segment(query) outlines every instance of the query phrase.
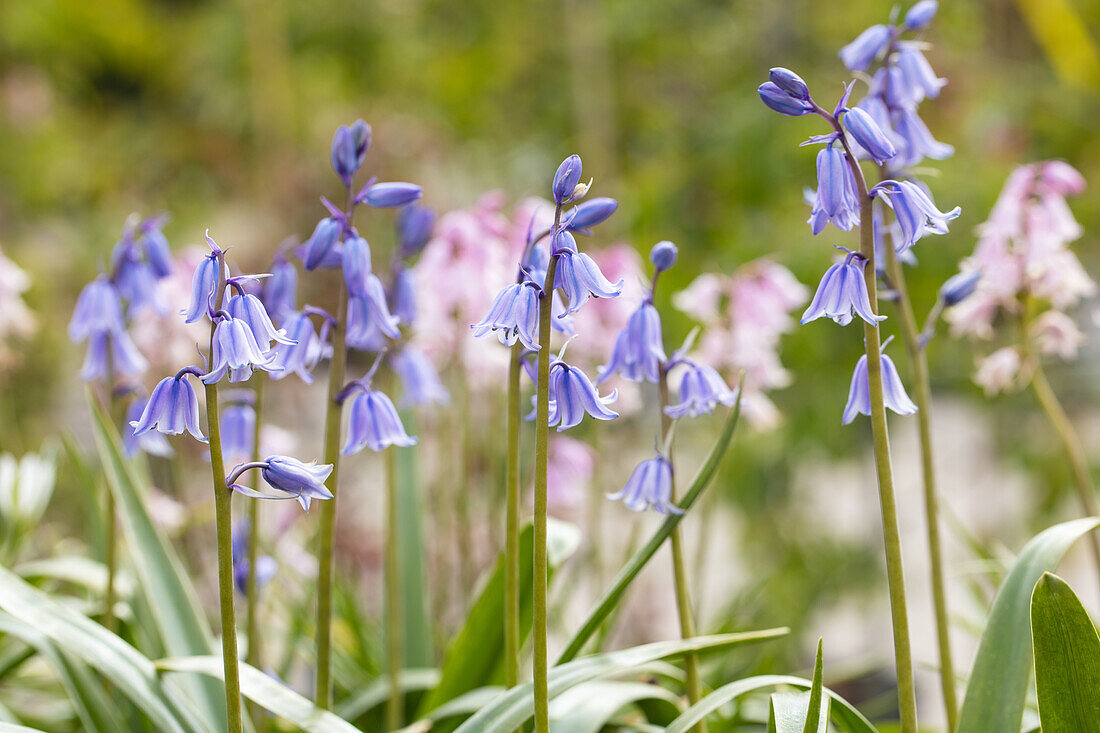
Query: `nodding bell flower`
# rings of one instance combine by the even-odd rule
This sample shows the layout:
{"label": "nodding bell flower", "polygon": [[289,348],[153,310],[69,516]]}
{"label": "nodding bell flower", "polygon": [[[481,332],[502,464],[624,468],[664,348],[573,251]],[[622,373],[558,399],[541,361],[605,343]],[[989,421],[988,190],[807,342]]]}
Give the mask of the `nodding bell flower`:
{"label": "nodding bell flower", "polygon": [[415,323],[418,313],[416,294],[416,274],[412,269],[400,263],[395,263],[392,270],[392,283],[388,296],[389,308],[400,324],[411,325]]}
{"label": "nodding bell flower", "polygon": [[[937,77],[931,66],[921,51],[919,45],[911,43],[900,43],[898,49],[895,65],[900,72],[902,83],[912,104],[918,104],[926,98],[934,98],[938,96],[940,91],[947,83],[946,79]],[[891,85],[895,80],[891,79]]]}
{"label": "nodding bell flower", "polygon": [[909,9],[904,18],[904,27],[908,30],[919,30],[923,29],[929,25],[935,16],[938,9],[938,4],[937,0],[920,0]]}
{"label": "nodding bell flower", "polygon": [[143,309],[147,307],[158,313],[163,313],[164,309],[157,292],[157,278],[152,268],[148,263],[137,258],[136,249],[131,246],[118,262],[114,270],[113,283],[121,299],[128,303],[127,318],[133,318]]}
{"label": "nodding bell flower", "polygon": [[226,305],[227,312],[234,318],[243,321],[248,327],[261,350],[266,351],[272,342],[290,345],[294,341],[287,337],[285,329],[275,329],[261,300],[257,296],[247,293],[236,295],[230,299]]}
{"label": "nodding bell flower", "polygon": [[565,312],[569,314],[577,311],[592,297],[612,298],[621,294],[623,286],[623,279],[613,284],[603,275],[595,261],[586,254],[578,252],[576,241],[569,231],[561,231],[555,236],[553,254],[558,260],[555,278],[555,286],[561,289],[569,302]]}
{"label": "nodding bell flower", "polygon": [[683,375],[679,387],[680,404],[665,407],[664,412],[674,420],[686,415],[695,417],[713,412],[719,403],[731,408],[736,403],[739,388],[730,389],[717,371],[708,365],[685,359],[682,363],[686,364],[688,368]]}
{"label": "nodding bell flower", "polygon": [[574,200],[577,189],[580,185],[580,180],[582,172],[582,162],[579,155],[574,154],[567,157],[559,166],[555,174],[552,185],[552,189],[554,200],[559,206]]}
{"label": "nodding bell flower", "polygon": [[331,154],[333,168],[346,186],[350,186],[355,174],[362,166],[371,141],[371,127],[361,119],[349,126],[341,125],[335,132],[332,143]]}
{"label": "nodding bell flower", "polygon": [[193,367],[183,369],[173,377],[167,377],[161,380],[153,390],[139,418],[129,423],[133,429],[133,434],[138,437],[152,430],[169,435],[177,435],[186,431],[198,440],[205,442],[206,440],[199,427],[199,410],[196,394],[186,376],[199,374],[199,370]]}
{"label": "nodding bell flower", "polygon": [[[238,592],[247,597],[250,571],[249,551],[251,534],[249,521],[246,517],[239,521],[233,530],[231,544],[234,582]],[[257,591],[262,590],[275,576],[277,569],[277,562],[273,557],[266,555],[256,555],[255,587]]]}
{"label": "nodding bell flower", "polygon": [[438,373],[431,361],[424,353],[414,348],[406,346],[390,357],[391,366],[401,381],[404,389],[400,402],[405,406],[423,406],[434,404],[444,405],[450,403],[450,395],[439,379]]}
{"label": "nodding bell flower", "polygon": [[260,297],[268,313],[275,322],[283,325],[289,316],[296,310],[298,277],[296,268],[291,262],[282,257],[278,257],[271,267],[271,277],[266,279],[263,283]]}
{"label": "nodding bell flower", "polygon": [[650,260],[658,273],[666,271],[676,263],[678,255],[678,250],[675,244],[670,241],[665,240],[658,243],[651,248],[650,255]]}
{"label": "nodding bell flower", "polygon": [[248,323],[238,318],[226,314],[216,325],[213,338],[212,361],[212,368],[201,380],[206,384],[212,384],[222,380],[228,371],[231,382],[247,381],[251,376],[254,368],[272,372],[278,369],[273,363],[277,355],[266,346],[262,349],[258,344]]}
{"label": "nodding bell flower", "polygon": [[571,231],[583,234],[591,234],[591,227],[598,225],[608,219],[617,209],[619,204],[615,199],[607,197],[598,197],[583,202],[574,208],[566,217],[566,227]]}
{"label": "nodding bell flower", "polygon": [[978,268],[957,273],[946,280],[941,287],[939,293],[940,298],[946,307],[954,306],[966,299],[975,292],[982,274]]}
{"label": "nodding bell flower", "polygon": [[146,371],[149,365],[125,330],[100,332],[93,334],[90,339],[87,353],[80,375],[83,381],[101,381],[113,377],[131,377],[139,375]]}
{"label": "nodding bell flower", "polygon": [[[881,357],[881,366],[884,402],[886,407],[898,414],[907,415],[916,413],[918,408],[907,395],[896,368],[890,357],[883,353]],[[842,424],[849,425],[858,414],[870,415],[870,396],[867,366],[867,357],[865,353],[859,359],[854,370],[851,382],[848,400],[843,413]],[[881,345],[883,349],[889,344],[890,338]]]}
{"label": "nodding bell flower", "polygon": [[662,455],[658,454],[652,458],[643,461],[636,466],[623,489],[616,493],[606,495],[609,500],[621,500],[628,509],[640,512],[652,507],[658,514],[683,514],[683,510],[671,503],[673,471],[671,463]]}
{"label": "nodding bell flower", "polygon": [[289,343],[277,343],[274,349],[275,357],[272,365],[275,369],[271,373],[271,379],[279,380],[292,374],[298,375],[304,383],[311,384],[314,378],[311,372],[321,358],[323,347],[308,314],[303,312],[293,312],[284,321]]}
{"label": "nodding bell flower", "polygon": [[344,229],[344,223],[333,217],[326,217],[319,222],[310,238],[302,248],[302,262],[307,271],[312,271],[322,267],[327,268],[339,267],[341,263],[341,252],[337,242]]}
{"label": "nodding bell flower", "polygon": [[350,237],[343,242],[343,259],[342,268],[349,295],[362,297],[366,296],[369,287],[368,280],[372,273],[372,265],[371,250],[367,240],[361,237]]}
{"label": "nodding bell flower", "polygon": [[600,396],[597,389],[582,371],[565,363],[560,357],[550,365],[549,392],[549,427],[555,427],[560,432],[578,425],[586,413],[598,420],[609,420],[619,417],[618,413],[604,407],[617,399],[617,389],[605,397]]}
{"label": "nodding bell flower", "polygon": [[881,164],[898,154],[895,146],[871,116],[863,109],[859,107],[852,107],[842,114],[842,122],[844,127],[861,147],[877,162]]}
{"label": "nodding bell flower", "polygon": [[[185,316],[185,323],[192,323],[210,315],[219,281],[219,274],[218,269],[222,252],[208,234],[206,240],[212,251],[200,262],[193,275],[191,296],[188,307],[182,312]],[[227,280],[229,275],[228,267],[224,267],[224,275]]]}
{"label": "nodding bell flower", "polygon": [[355,201],[376,208],[396,208],[408,205],[421,198],[423,189],[418,185],[404,182],[381,182],[367,185],[356,197]]}
{"label": "nodding bell flower", "polygon": [[936,140],[913,108],[898,110],[895,128],[896,137],[900,142],[898,155],[890,161],[890,168],[895,169],[904,169],[918,164],[924,158],[935,160],[942,160],[954,155],[954,147]]}
{"label": "nodding bell flower", "polygon": [[809,101],[791,95],[771,80],[758,86],[758,94],[766,106],[779,113],[790,116],[801,116],[812,113],[815,109]]}
{"label": "nodding bell flower", "polygon": [[819,234],[830,221],[841,231],[848,231],[860,223],[860,208],[854,177],[842,151],[828,143],[818,154],[816,160],[818,187],[813,202],[811,214],[808,220],[814,234]]}
{"label": "nodding bell flower", "polygon": [[800,320],[803,325],[822,317],[829,317],[842,326],[852,322],[853,314],[859,316],[868,323],[875,325],[886,318],[873,313],[864,276],[866,261],[858,252],[849,252],[843,261],[829,267],[825,273],[811,302]]}
{"label": "nodding bell flower", "polygon": [[86,285],[78,298],[68,329],[69,338],[75,343],[82,342],[90,336],[107,333],[119,333],[125,330],[121,302],[118,293],[105,276],[101,275]]}
{"label": "nodding bell flower", "polygon": [[149,400],[143,397],[137,397],[130,402],[125,417],[123,429],[123,446],[126,456],[132,458],[140,451],[150,455],[165,457],[171,456],[174,452],[165,435],[156,431],[149,431],[139,435],[135,434],[133,425],[139,421]]}
{"label": "nodding bell flower", "polygon": [[853,41],[841,49],[838,55],[846,67],[852,71],[865,71],[880,53],[884,51],[889,44],[893,34],[892,28],[880,24],[871,26],[864,31]]}
{"label": "nodding bell flower", "polygon": [[389,397],[380,391],[372,390],[361,382],[355,382],[351,387],[362,390],[352,402],[349,414],[349,428],[347,440],[342,450],[344,456],[357,453],[367,446],[373,451],[378,452],[390,446],[408,447],[417,444],[417,438],[408,435],[397,411]]}
{"label": "nodding bell flower", "polygon": [[270,487],[289,494],[298,500],[304,510],[308,511],[312,499],[331,499],[334,495],[325,487],[324,482],[332,472],[333,465],[319,465],[315,462],[305,463],[294,458],[286,456],[271,456],[263,461],[243,464],[234,468],[227,478],[227,485],[230,489],[254,498],[269,498],[235,482],[247,469],[259,469],[264,480]]}
{"label": "nodding bell flower", "polygon": [[539,351],[538,336],[539,288],[525,278],[524,282],[511,284],[498,293],[485,317],[479,323],[470,325],[476,337],[480,337],[494,330],[500,343],[510,346],[518,340],[530,351]]}
{"label": "nodding bell flower", "polygon": [[886,202],[894,211],[901,233],[900,241],[896,243],[897,251],[901,252],[912,246],[926,233],[943,234],[948,232],[947,222],[959,216],[962,208],[957,207],[946,213],[939,210],[933,201],[918,184],[911,181],[886,180],[872,188],[872,195],[885,194]]}
{"label": "nodding bell flower", "polygon": [[366,276],[362,295],[352,295],[348,302],[348,320],[347,331],[348,343],[354,348],[363,348],[367,350],[376,350],[384,344],[379,339],[380,335],[396,340],[401,336],[398,326],[398,320],[389,310],[384,287],[378,277],[371,273]]}
{"label": "nodding bell flower", "polygon": [[249,390],[226,391],[222,396],[226,403],[220,413],[220,432],[222,449],[226,462],[233,464],[251,460],[254,452],[254,440],[257,415],[253,403],[254,393]]}
{"label": "nodding bell flower", "polygon": [[404,260],[408,260],[418,255],[424,248],[430,240],[436,217],[435,211],[430,208],[413,203],[401,209],[398,213],[396,219],[396,226],[400,243],[400,257]]}
{"label": "nodding bell flower", "polygon": [[662,364],[668,360],[663,347],[660,317],[658,311],[648,299],[640,305],[630,317],[626,325],[618,334],[608,363],[600,367],[596,383],[601,384],[616,374],[621,374],[627,380],[637,382],[645,380],[655,384],[659,381]]}
{"label": "nodding bell flower", "polygon": [[140,235],[140,245],[146,259],[157,279],[163,279],[170,276],[174,269],[174,264],[169,243],[161,230],[168,218],[166,214],[146,218],[138,224],[138,231]]}

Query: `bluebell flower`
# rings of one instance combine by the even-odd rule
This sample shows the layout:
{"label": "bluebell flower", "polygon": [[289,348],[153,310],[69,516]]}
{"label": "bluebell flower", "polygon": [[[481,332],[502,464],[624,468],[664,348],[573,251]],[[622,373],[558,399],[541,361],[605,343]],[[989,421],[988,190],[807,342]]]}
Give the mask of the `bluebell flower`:
{"label": "bluebell flower", "polygon": [[68,328],[68,334],[73,342],[78,343],[93,335],[111,332],[123,332],[125,328],[121,303],[118,293],[105,276],[101,275],[86,285],[79,295]]}
{"label": "bluebell flower", "polygon": [[650,260],[657,272],[664,272],[671,268],[677,260],[678,252],[676,245],[669,240],[659,242],[651,248],[650,255]]}
{"label": "bluebell flower", "polygon": [[[897,152],[889,162],[890,167],[895,168],[903,167],[900,161],[904,152],[905,142],[893,128],[893,118],[889,107],[881,96],[873,95],[868,95],[861,100],[857,106],[865,111],[894,146]],[[857,141],[851,140],[853,151],[858,159],[871,159],[870,154],[859,145]]]}
{"label": "bluebell flower", "polygon": [[367,241],[361,237],[350,237],[343,242],[343,261],[342,268],[349,295],[354,296],[365,296],[369,287],[368,280],[372,272],[372,263],[371,250]]}
{"label": "bluebell flower", "polygon": [[549,419],[548,424],[551,428],[556,425],[559,432],[575,426],[580,423],[585,413],[598,420],[610,420],[618,417],[618,413],[604,407],[617,399],[617,389],[604,398],[600,396],[597,389],[580,369],[567,364],[559,358],[550,365],[549,392]]}
{"label": "bluebell flower", "polygon": [[[266,459],[260,472],[265,482],[273,488],[293,495],[307,512],[312,499],[331,499],[334,495],[325,487],[324,482],[332,472],[333,465],[319,465],[314,462],[306,463],[287,456],[274,456]],[[241,487],[234,485],[233,490],[241,491]],[[250,492],[240,492],[251,496]]]}
{"label": "bluebell flower", "polygon": [[298,375],[306,384],[311,384],[314,378],[311,372],[321,357],[321,346],[309,315],[303,312],[292,312],[284,322],[288,338],[292,343],[277,343],[274,350],[275,358],[272,364],[275,368],[270,375],[272,379],[279,380],[292,374]]}
{"label": "bluebell flower", "polygon": [[380,335],[396,340],[401,336],[398,326],[398,320],[389,310],[383,285],[375,274],[367,274],[363,295],[354,295],[348,299],[347,330],[348,343],[355,348],[366,348],[376,350],[375,344],[383,344],[376,338]]}
{"label": "bluebell flower", "polygon": [[158,313],[164,313],[164,308],[158,295],[156,274],[148,263],[138,260],[124,259],[114,277],[114,284],[122,300],[128,303],[127,312],[127,317],[133,319],[143,308],[148,308]]}
{"label": "bluebell flower", "polygon": [[936,15],[938,8],[938,2],[935,0],[920,0],[909,9],[904,18],[904,27],[908,30],[921,30],[928,26]]}
{"label": "bluebell flower", "polygon": [[[247,596],[248,588],[248,580],[250,572],[250,563],[246,544],[242,555],[237,558],[237,546],[234,544],[234,558],[233,567],[235,587],[242,596]],[[257,591],[261,590],[273,580],[277,571],[278,562],[272,557],[267,555],[258,555],[256,559],[255,587]]]}
{"label": "bluebell flower", "polygon": [[271,277],[266,279],[263,283],[260,297],[267,311],[275,322],[283,325],[290,314],[296,310],[298,277],[297,271],[294,264],[282,257],[278,257],[271,267]]}
{"label": "bluebell flower", "polygon": [[884,51],[891,41],[893,32],[889,27],[880,24],[871,26],[864,31],[853,41],[841,49],[838,55],[846,67],[852,71],[865,71],[880,53]]}
{"label": "bluebell flower", "polygon": [[902,181],[888,180],[874,186],[875,192],[886,194],[886,201],[894,211],[896,219],[901,231],[901,240],[895,243],[899,252],[913,246],[925,233],[942,234],[948,231],[947,222],[959,216],[962,210],[958,206],[946,213],[939,210],[933,201],[920,186],[911,181]]}
{"label": "bluebell flower", "polygon": [[886,274],[887,256],[886,246],[893,247],[899,262],[910,267],[917,267],[918,261],[912,249],[907,247],[899,252],[894,243],[901,241],[901,233],[896,221],[891,221],[888,225],[884,223],[884,218],[881,208],[876,206],[873,210],[875,258],[877,272],[881,277]]}
{"label": "bluebell flower", "polygon": [[583,202],[578,205],[565,217],[566,227],[571,231],[584,234],[589,234],[592,227],[597,225],[608,219],[617,209],[619,204],[615,199],[607,197],[598,197]]}
{"label": "bluebell flower", "polygon": [[890,161],[891,168],[896,169],[908,168],[919,164],[924,157],[934,160],[943,160],[954,154],[953,146],[935,140],[915,109],[903,109],[897,112],[895,128],[897,137],[901,142],[897,156]]}
{"label": "bluebell flower", "polygon": [[438,374],[430,359],[422,352],[414,348],[407,346],[398,351],[390,357],[391,367],[401,381],[404,389],[401,399],[403,406],[415,405],[422,406],[433,404],[444,405],[450,403],[450,395],[441,382]]}
{"label": "bluebell flower", "polygon": [[208,316],[212,308],[219,280],[219,251],[213,251],[200,262],[193,275],[191,296],[188,307],[183,311],[186,323],[192,323]]}
{"label": "bluebell flower", "polygon": [[830,143],[818,153],[816,161],[818,185],[810,217],[808,221],[815,235],[820,233],[830,221],[839,229],[847,232],[860,222],[860,207],[854,178],[843,152]]}
{"label": "bluebell flower", "polygon": [[810,94],[807,86],[803,79],[791,70],[781,67],[770,68],[769,75],[771,82],[775,84],[783,91],[794,98],[805,101],[810,99]]}
{"label": "bluebell flower", "polygon": [[436,217],[435,210],[414,203],[402,208],[396,216],[396,226],[400,243],[400,258],[406,260],[411,259],[420,253],[430,240]]}
{"label": "bluebell flower", "polygon": [[356,197],[356,201],[377,208],[396,208],[405,206],[421,198],[422,194],[422,188],[415,184],[400,182],[384,182],[372,184],[364,188]]}
{"label": "bluebell flower", "polygon": [[332,143],[331,156],[333,168],[346,186],[350,186],[355,174],[362,166],[371,141],[371,127],[362,120],[358,120],[350,126],[341,125],[335,132]]}
{"label": "bluebell flower", "polygon": [[944,282],[939,291],[939,296],[945,306],[949,307],[958,304],[974,293],[981,278],[981,270],[975,269],[957,273]]}
{"label": "bluebell flower", "polygon": [[186,376],[198,370],[183,370],[175,376],[162,379],[153,390],[139,418],[130,422],[135,436],[140,436],[152,430],[169,435],[177,435],[186,431],[200,441],[207,441],[199,427],[199,410],[196,394]]}
{"label": "bluebell flower", "polygon": [[391,311],[401,324],[412,325],[416,320],[418,312],[416,294],[416,276],[413,270],[399,263],[394,266],[392,274],[392,282],[388,297],[389,306]]}
{"label": "bluebell flower", "polygon": [[337,242],[344,229],[344,223],[333,217],[328,217],[319,221],[313,233],[302,249],[302,258],[304,267],[310,272],[322,267],[327,268],[332,268],[340,265],[339,249]]}
{"label": "bluebell flower", "polygon": [[895,156],[897,151],[893,143],[865,110],[859,107],[853,107],[843,114],[842,121],[845,128],[852,136],[855,141],[877,162],[882,163]]}
{"label": "bluebell flower", "polygon": [[479,323],[471,325],[476,338],[495,330],[498,339],[502,344],[512,346],[518,338],[527,350],[539,351],[538,333],[539,290],[530,280],[508,286],[498,293],[485,317]]}
{"label": "bluebell flower", "polygon": [[575,198],[576,190],[579,185],[582,172],[582,162],[579,155],[573,154],[564,159],[556,171],[552,185],[552,191],[555,202],[560,206],[571,201]]}
{"label": "bluebell flower", "polygon": [[732,407],[736,402],[739,388],[730,389],[717,371],[708,365],[685,359],[681,362],[687,365],[679,386],[679,404],[665,407],[664,412],[674,420],[686,415],[693,417],[713,412],[719,404]]}
{"label": "bluebell flower", "polygon": [[148,364],[126,331],[95,332],[90,338],[85,360],[80,375],[83,381],[102,381],[114,377],[133,377],[141,374],[148,368]]}
{"label": "bluebell flower", "polygon": [[251,377],[254,368],[270,372],[279,369],[273,364],[277,355],[266,346],[262,348],[258,345],[251,329],[245,321],[232,317],[222,317],[216,325],[213,337],[212,362],[211,370],[201,378],[205,384],[212,384],[222,380],[228,371],[231,383],[245,381]]}
{"label": "bluebell flower", "polygon": [[231,464],[251,460],[254,453],[254,441],[257,417],[255,408],[251,401],[253,394],[250,390],[236,394],[229,392],[222,395],[226,403],[220,412],[220,431],[222,450],[226,461]]}
{"label": "bluebell flower", "polygon": [[137,227],[141,235],[140,242],[145,258],[157,279],[163,279],[171,275],[174,269],[174,264],[169,243],[161,230],[167,218],[164,214],[143,220]]}
{"label": "bluebell flower", "polygon": [[854,313],[873,326],[887,317],[873,314],[864,277],[865,260],[857,253],[849,253],[842,262],[833,265],[827,269],[811,302],[801,318],[801,323],[805,324],[822,317],[829,317],[842,326],[851,322]]}
{"label": "bluebell flower", "polygon": [[561,231],[555,237],[553,255],[558,258],[554,285],[562,290],[568,302],[566,313],[573,313],[579,310],[590,297],[616,297],[622,292],[623,279],[613,284],[603,275],[595,261],[586,254],[578,252],[575,239],[569,231]]}
{"label": "bluebell flower", "polygon": [[[947,83],[946,79],[938,77],[917,44],[911,43],[900,43],[898,47],[894,68],[898,70],[903,85],[908,91],[908,96],[915,105],[927,98],[934,98],[938,96],[940,91]],[[891,86],[895,85],[894,77],[891,77]]]}
{"label": "bluebell flower", "polygon": [[790,95],[770,80],[758,86],[758,93],[762,101],[772,110],[788,116],[801,116],[812,113],[814,109],[813,105],[809,102]]}
{"label": "bluebell flower", "polygon": [[651,302],[647,301],[641,304],[630,317],[626,325],[618,334],[608,363],[600,367],[596,383],[601,384],[616,374],[621,374],[625,379],[636,382],[644,380],[655,384],[659,381],[661,368],[667,357],[663,347],[661,324],[658,311]]}
{"label": "bluebell flower", "polygon": [[628,509],[639,512],[652,507],[658,514],[683,514],[683,510],[671,503],[673,471],[671,463],[664,457],[659,454],[651,458],[643,461],[636,466],[623,489],[606,497],[612,500],[621,500]]}
{"label": "bluebell flower", "polygon": [[354,454],[367,447],[376,452],[381,451],[390,446],[408,447],[416,444],[417,439],[407,434],[397,411],[389,397],[381,392],[360,384],[362,391],[353,399],[349,413],[349,427],[347,440],[342,450],[343,455]]}
{"label": "bluebell flower", "polygon": [[248,327],[261,351],[266,351],[272,342],[288,344],[294,340],[287,337],[285,330],[275,328],[260,298],[249,293],[235,295],[230,298],[226,306],[227,312],[234,318],[243,321]]}
{"label": "bluebell flower", "polygon": [[171,456],[174,452],[165,435],[156,431],[145,432],[140,435],[135,434],[133,425],[139,421],[149,400],[144,397],[137,397],[131,401],[127,408],[123,426],[123,448],[126,456],[132,458],[140,451],[150,455],[165,457]]}
{"label": "bluebell flower", "polygon": [[[918,408],[908,397],[893,361],[887,355],[881,354],[882,377],[885,407],[901,415],[915,414]],[[850,424],[858,414],[870,415],[870,397],[867,367],[867,357],[865,353],[859,359],[854,370],[851,382],[848,400],[843,413],[842,424]],[[883,349],[888,344],[889,339],[883,345]]]}

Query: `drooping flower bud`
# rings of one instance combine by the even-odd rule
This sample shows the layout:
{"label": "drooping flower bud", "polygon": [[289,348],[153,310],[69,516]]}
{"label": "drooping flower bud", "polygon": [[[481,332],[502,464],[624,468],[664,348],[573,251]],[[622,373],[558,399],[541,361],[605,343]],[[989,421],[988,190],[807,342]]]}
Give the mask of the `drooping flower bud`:
{"label": "drooping flower bud", "polygon": [[333,168],[346,186],[350,186],[353,178],[363,163],[371,140],[371,128],[362,120],[358,120],[350,126],[340,125],[333,137],[331,155]]}
{"label": "drooping flower bud", "polygon": [[880,24],[869,27],[854,40],[842,48],[838,54],[845,66],[852,71],[865,71],[890,42],[891,34],[891,28]]}
{"label": "drooping flower bud", "polygon": [[579,155],[573,154],[566,158],[559,166],[554,176],[552,189],[555,202],[560,205],[573,200],[575,191],[579,183],[582,172],[582,162]]}
{"label": "drooping flower bud", "polygon": [[415,257],[424,249],[431,237],[436,217],[434,209],[413,203],[403,208],[398,213],[396,219],[396,226],[401,243],[400,250],[400,256],[406,260]]}
{"label": "drooping flower bud", "polygon": [[678,252],[676,245],[670,241],[665,240],[660,242],[653,246],[650,253],[650,260],[658,272],[662,272],[668,270],[677,262]]}
{"label": "drooping flower bud", "polygon": [[783,67],[775,67],[770,70],[769,74],[771,81],[783,91],[789,95],[803,101],[809,100],[810,96],[808,88],[804,80],[792,71]]}
{"label": "drooping flower bud", "polygon": [[868,152],[875,161],[882,163],[895,156],[897,152],[893,144],[869,114],[861,108],[855,106],[843,114],[843,123],[846,130],[851,134],[858,144]]}
{"label": "drooping flower bud", "polygon": [[304,252],[302,257],[305,268],[310,271],[327,264],[329,258],[343,229],[343,224],[333,217],[327,217],[318,223],[312,235],[303,248]]}
{"label": "drooping flower bud", "polygon": [[958,304],[973,294],[981,277],[981,270],[975,269],[958,273],[952,276],[945,281],[940,289],[939,295],[945,306],[949,307]]}
{"label": "drooping flower bud", "polygon": [[921,30],[928,26],[934,18],[938,9],[938,4],[937,0],[921,0],[913,5],[907,13],[904,20],[904,27],[908,30]]}
{"label": "drooping flower bud", "polygon": [[812,112],[813,108],[808,102],[792,96],[779,87],[774,82],[768,81],[758,87],[758,93],[762,101],[772,110],[788,116],[802,116]]}
{"label": "drooping flower bud", "polygon": [[599,197],[583,202],[577,206],[568,220],[567,228],[578,233],[587,233],[590,228],[608,219],[617,209],[619,204],[615,199],[607,197]]}
{"label": "drooping flower bud", "polygon": [[377,208],[395,208],[405,206],[421,198],[423,189],[418,185],[404,182],[384,182],[370,185],[360,192],[356,197],[356,201]]}

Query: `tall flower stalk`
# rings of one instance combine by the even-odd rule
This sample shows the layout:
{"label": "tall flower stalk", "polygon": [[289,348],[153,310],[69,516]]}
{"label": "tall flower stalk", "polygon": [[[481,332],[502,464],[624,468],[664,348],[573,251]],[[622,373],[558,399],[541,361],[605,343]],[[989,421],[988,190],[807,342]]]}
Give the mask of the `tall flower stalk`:
{"label": "tall flower stalk", "polygon": [[[249,506],[248,523],[249,539],[247,559],[248,567],[245,592],[246,600],[246,613],[247,663],[254,668],[261,669],[260,642],[260,626],[258,622],[259,590],[257,582],[257,571],[259,556],[259,529],[260,523],[259,502],[252,502]],[[260,434],[263,415],[264,378],[260,375],[256,380],[254,387],[254,420],[252,438],[252,461],[259,461],[261,457]],[[257,703],[249,703],[249,710],[253,723],[257,728],[261,727],[264,713]],[[253,489],[258,491],[260,487],[260,475],[254,477]]]}
{"label": "tall flower stalk", "polygon": [[510,348],[507,394],[507,436],[506,499],[505,574],[505,680],[508,687],[516,686],[519,682],[519,652],[521,644],[520,616],[519,515],[520,506],[519,449],[520,427],[520,394],[523,346],[518,343]]}

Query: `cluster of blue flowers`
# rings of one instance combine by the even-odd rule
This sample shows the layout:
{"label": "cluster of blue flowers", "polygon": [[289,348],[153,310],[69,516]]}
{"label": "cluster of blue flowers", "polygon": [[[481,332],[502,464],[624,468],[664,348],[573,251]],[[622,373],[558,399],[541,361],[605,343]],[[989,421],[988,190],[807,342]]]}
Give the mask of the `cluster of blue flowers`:
{"label": "cluster of blue flowers", "polygon": [[[848,70],[865,76],[877,61],[879,65],[870,78],[868,94],[854,106],[848,106],[856,81],[849,82],[832,113],[816,104],[803,80],[789,69],[772,68],[769,80],[758,89],[762,101],[770,108],[788,116],[818,115],[828,122],[832,131],[811,137],[805,144],[824,144],[817,157],[818,188],[812,197],[809,223],[816,236],[830,223],[845,232],[861,223],[861,201],[870,197],[874,221],[862,223],[873,228],[877,274],[883,277],[885,236],[889,230],[895,253],[902,262],[915,264],[910,249],[925,235],[947,233],[947,223],[961,214],[958,207],[944,213],[937,207],[927,187],[913,175],[911,168],[926,158],[938,160],[951,156],[953,148],[934,139],[916,111],[923,99],[936,97],[947,81],[936,76],[922,51],[922,43],[906,36],[926,30],[939,8],[936,0],[922,0],[911,7],[899,24],[871,26],[838,53]],[[844,326],[857,316],[873,326],[886,318],[873,312],[864,278],[866,256],[846,250],[845,260],[828,268],[813,299],[800,321],[804,324],[825,316]],[[912,414],[917,409],[906,394],[890,357],[882,355],[886,406],[900,414]],[[856,365],[842,422],[850,423],[857,414],[869,414],[866,356]],[[870,159],[879,165],[883,180],[868,190],[855,160]],[[953,282],[940,296],[963,299],[973,290],[973,280]],[[895,222],[889,229],[883,223],[882,205],[893,209]]]}

